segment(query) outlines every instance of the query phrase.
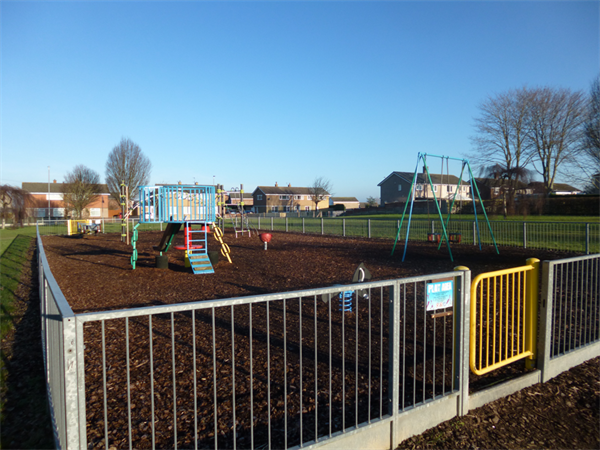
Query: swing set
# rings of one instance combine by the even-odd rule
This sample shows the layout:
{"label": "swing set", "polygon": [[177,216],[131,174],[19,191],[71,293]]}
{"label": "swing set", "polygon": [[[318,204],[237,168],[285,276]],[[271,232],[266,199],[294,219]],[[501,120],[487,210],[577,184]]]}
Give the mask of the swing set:
{"label": "swing set", "polygon": [[[473,204],[473,209],[475,217],[476,233],[480,251],[481,249],[481,237],[474,194],[475,192],[480,203],[483,206],[479,192],[473,176],[469,162],[465,159],[460,159],[446,156],[432,155],[419,152],[416,167],[407,198],[410,197],[410,208],[406,233],[404,252],[401,260],[404,261],[408,244],[411,221],[415,196],[414,194],[420,162],[423,161],[423,165],[428,185],[431,189],[441,225],[442,230],[443,240],[437,236],[429,235],[428,240],[438,243],[438,250],[440,249],[443,241],[445,241],[448,249],[451,261],[454,261],[450,246],[450,242],[460,242],[460,236],[455,233],[448,233],[447,231],[455,201],[459,195],[464,171],[466,167],[470,178],[471,196]],[[462,165],[458,185],[450,206],[446,220],[444,221],[440,207],[441,197],[439,203],[438,201],[427,163],[427,156],[441,159],[442,168],[441,173],[441,181],[443,184],[444,164],[444,159],[446,163],[446,171],[449,179],[449,160],[461,161]],[[407,200],[402,216],[392,251],[393,256],[409,203]],[[484,207],[482,207],[484,217],[497,254],[499,254],[498,248]]]}

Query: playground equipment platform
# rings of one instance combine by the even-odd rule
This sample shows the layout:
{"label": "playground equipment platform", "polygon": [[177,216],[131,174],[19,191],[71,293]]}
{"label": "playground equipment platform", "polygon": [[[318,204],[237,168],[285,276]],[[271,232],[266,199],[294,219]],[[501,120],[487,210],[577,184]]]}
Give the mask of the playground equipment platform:
{"label": "playground equipment platform", "polygon": [[[214,186],[186,185],[165,185],[163,186],[143,186],[139,188],[140,223],[168,223],[159,245],[154,248],[161,253],[168,251],[175,236],[183,225],[186,231],[185,247],[186,255],[194,274],[200,274],[215,273],[207,252],[207,235],[210,225],[216,221],[216,211],[215,190]],[[193,225],[201,225],[194,230]]]}

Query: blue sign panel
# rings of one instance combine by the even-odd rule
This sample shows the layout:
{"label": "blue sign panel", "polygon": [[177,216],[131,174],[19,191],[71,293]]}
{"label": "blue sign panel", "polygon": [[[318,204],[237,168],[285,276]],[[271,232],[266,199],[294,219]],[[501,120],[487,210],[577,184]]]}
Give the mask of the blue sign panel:
{"label": "blue sign panel", "polygon": [[453,307],[454,286],[454,279],[447,280],[426,284],[426,297],[427,311],[431,311]]}

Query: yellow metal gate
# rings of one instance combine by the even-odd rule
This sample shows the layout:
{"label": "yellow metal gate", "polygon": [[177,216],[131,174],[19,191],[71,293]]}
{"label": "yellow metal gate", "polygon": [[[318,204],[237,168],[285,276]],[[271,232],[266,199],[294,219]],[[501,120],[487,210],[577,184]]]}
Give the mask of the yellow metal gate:
{"label": "yellow metal gate", "polygon": [[477,376],[524,358],[528,358],[527,367],[534,367],[537,328],[537,311],[539,276],[539,259],[532,258],[527,260],[527,265],[519,267],[480,274],[473,279],[471,287],[470,342],[470,368]]}

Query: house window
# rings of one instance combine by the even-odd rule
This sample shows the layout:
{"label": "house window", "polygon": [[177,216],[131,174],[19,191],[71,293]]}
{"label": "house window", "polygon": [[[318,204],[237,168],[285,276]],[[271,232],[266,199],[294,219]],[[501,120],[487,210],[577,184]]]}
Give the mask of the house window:
{"label": "house window", "polygon": [[289,206],[285,206],[284,209],[285,212],[290,212],[290,208]]}
{"label": "house window", "polygon": [[437,188],[438,186],[437,185],[433,185],[433,191],[436,192],[437,192]]}
{"label": "house window", "polygon": [[294,198],[296,200],[303,200],[303,196],[301,195],[295,195]]}
{"label": "house window", "polygon": [[281,200],[289,200],[289,195],[280,195],[279,198]]}
{"label": "house window", "polygon": [[90,217],[100,217],[101,215],[101,208],[90,208]]}
{"label": "house window", "polygon": [[271,212],[276,212],[278,211],[278,207],[276,206],[272,206],[271,208]]}
{"label": "house window", "polygon": [[305,206],[305,211],[310,211],[310,206]]}
{"label": "house window", "polygon": [[398,192],[402,191],[402,185],[400,184],[398,184]]}
{"label": "house window", "polygon": [[262,201],[263,199],[263,195],[261,194],[257,194],[257,201]]}
{"label": "house window", "polygon": [[416,190],[418,191],[422,191],[423,189],[423,185],[421,184],[417,184],[416,186]]}
{"label": "house window", "polygon": [[451,193],[453,190],[453,186],[449,185],[447,187],[447,192]]}

